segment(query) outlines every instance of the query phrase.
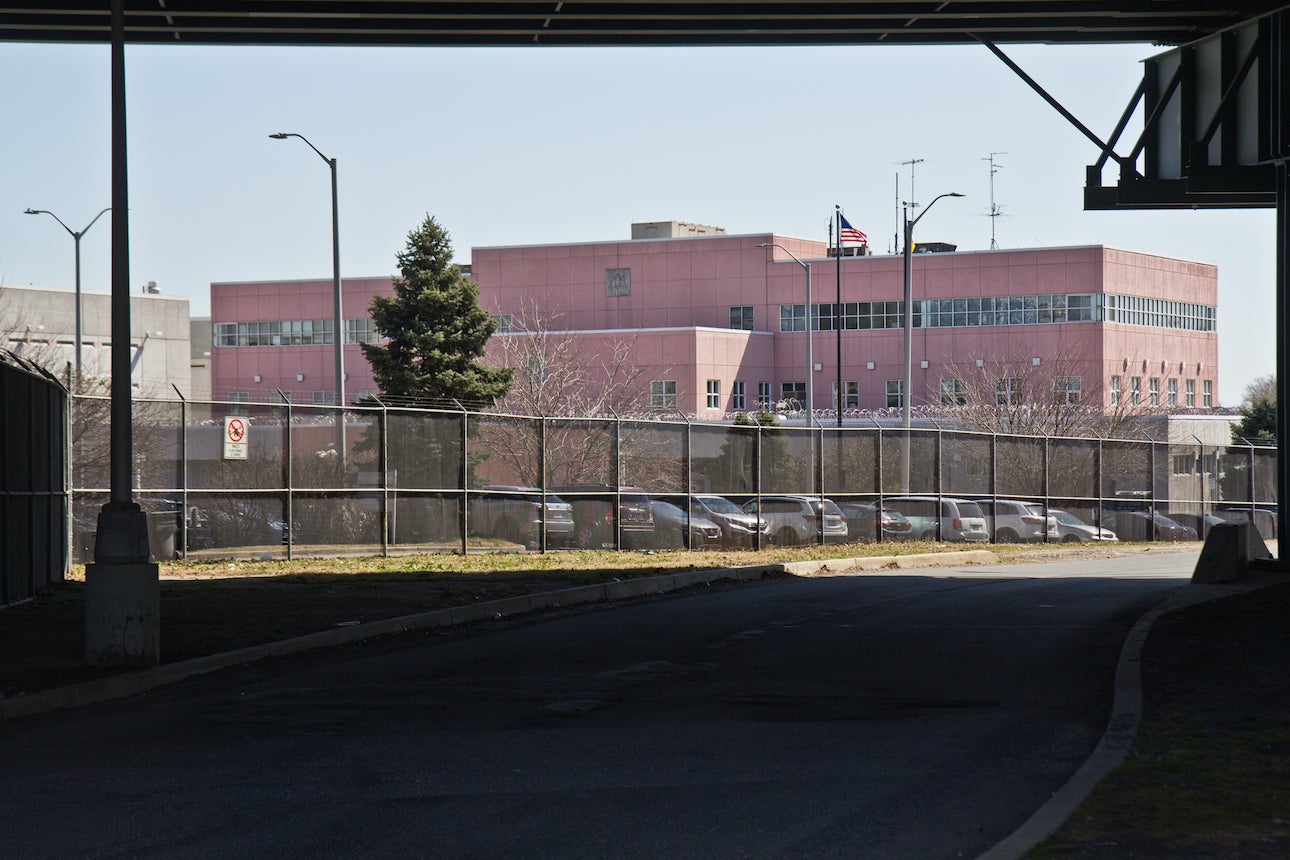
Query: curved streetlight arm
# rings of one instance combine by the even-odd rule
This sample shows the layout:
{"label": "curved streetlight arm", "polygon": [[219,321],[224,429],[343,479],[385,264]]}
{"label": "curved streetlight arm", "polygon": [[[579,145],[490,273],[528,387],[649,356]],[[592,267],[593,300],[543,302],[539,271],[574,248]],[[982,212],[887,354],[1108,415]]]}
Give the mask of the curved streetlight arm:
{"label": "curved streetlight arm", "polygon": [[812,324],[813,320],[811,286],[811,265],[803,261],[781,244],[775,243],[762,243],[757,246],[763,248],[774,247],[780,249],[802,267],[805,271],[806,287],[805,322],[806,350],[805,408],[807,428],[809,428],[813,419],[813,377],[814,367],[812,347]]}
{"label": "curved streetlight arm", "polygon": [[302,140],[322,158],[328,164],[334,166],[335,160],[325,155],[304,136],[297,133],[289,133],[279,132],[268,135],[270,138],[280,140],[294,137]]}
{"label": "curved streetlight arm", "polygon": [[78,232],[73,230],[54,213],[52,211],[28,208],[23,212],[30,215],[45,214],[49,215],[53,218],[75,239],[81,238],[106,212],[110,211],[111,207],[106,207],[95,216],[85,228]]}
{"label": "curved streetlight arm", "polygon": [[938,200],[947,197],[964,197],[964,194],[956,192],[952,192],[939,195],[932,200],[924,209],[920,214],[911,221],[908,221],[908,228],[911,230],[928,212]]}
{"label": "curved streetlight arm", "polygon": [[74,239],[78,238],[78,234],[73,230],[54,213],[48,210],[44,210],[27,208],[24,213],[31,215],[45,214],[49,215],[61,225]]}
{"label": "curved streetlight arm", "polygon": [[772,247],[780,249],[801,266],[804,268],[809,268],[808,264],[804,262],[782,245],[777,243],[761,243],[756,247],[763,248],[767,248]]}

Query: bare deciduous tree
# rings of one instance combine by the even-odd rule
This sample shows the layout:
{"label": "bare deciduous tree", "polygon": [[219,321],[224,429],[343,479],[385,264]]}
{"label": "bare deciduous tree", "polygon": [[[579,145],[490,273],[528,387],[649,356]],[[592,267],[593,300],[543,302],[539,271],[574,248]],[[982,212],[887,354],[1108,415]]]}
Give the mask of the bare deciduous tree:
{"label": "bare deciduous tree", "polygon": [[[555,485],[590,482],[613,485],[621,481],[613,472],[612,436],[602,419],[658,417],[660,410],[650,408],[647,398],[646,368],[637,362],[638,336],[629,332],[597,342],[561,328],[561,316],[544,312],[536,302],[530,302],[512,320],[510,332],[494,336],[488,360],[495,365],[516,368],[511,391],[497,403],[497,411],[516,416],[560,419],[546,423],[547,449],[560,455],[547,463],[548,482]],[[538,486],[541,476],[541,422],[500,419],[490,427],[493,456],[513,481]],[[636,457],[649,456],[637,450]]]}
{"label": "bare deciduous tree", "polygon": [[940,414],[958,420],[965,429],[1024,436],[1137,438],[1142,435],[1137,419],[1162,412],[1160,408],[1134,399],[1129,391],[1122,391],[1107,404],[1100,362],[1074,353],[1038,363],[1028,356],[983,359],[973,366],[950,365],[932,397],[940,400]]}

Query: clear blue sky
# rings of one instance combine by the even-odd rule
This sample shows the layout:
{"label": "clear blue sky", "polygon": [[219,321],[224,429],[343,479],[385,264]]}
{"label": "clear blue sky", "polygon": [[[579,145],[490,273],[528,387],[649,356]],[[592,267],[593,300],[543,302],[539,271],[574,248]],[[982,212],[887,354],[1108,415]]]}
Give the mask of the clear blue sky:
{"label": "clear blue sky", "polygon": [[[917,239],[953,242],[968,250],[990,247],[989,154],[998,152],[996,237],[1001,248],[1098,244],[1213,263],[1219,267],[1220,400],[1235,405],[1250,380],[1274,372],[1274,211],[1084,212],[1084,169],[1098,151],[982,46],[929,48],[615,49],[373,49],[128,47],[131,285],[156,280],[164,293],[189,297],[193,316],[208,314],[211,281],[331,276],[330,189],[327,165],[299,140],[270,141],[272,131],[299,132],[338,161],[342,273],[346,276],[390,275],[408,232],[429,212],[448,228],[462,263],[474,246],[625,239],[633,221],[676,219],[723,226],[731,233],[766,232],[823,239],[835,202],[884,254],[897,233],[896,180],[909,200],[909,160],[918,158],[912,196],[922,203],[951,190],[968,197],[941,201],[918,225]],[[4,136],[0,137],[0,284],[72,287],[73,241],[51,218],[23,215],[25,207],[51,210],[77,230],[110,202],[109,56],[106,47],[0,44]],[[1096,47],[1015,46],[1004,49],[1095,132],[1107,136],[1141,77],[1140,61],[1161,50],[1144,45]],[[86,291],[109,291],[109,215],[82,240],[82,278]]]}

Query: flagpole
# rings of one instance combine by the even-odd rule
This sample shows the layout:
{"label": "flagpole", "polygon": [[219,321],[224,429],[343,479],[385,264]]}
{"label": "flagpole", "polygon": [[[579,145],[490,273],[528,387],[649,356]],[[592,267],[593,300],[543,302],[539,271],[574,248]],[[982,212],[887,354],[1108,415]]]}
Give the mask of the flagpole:
{"label": "flagpole", "polygon": [[844,402],[844,397],[842,375],[842,340],[841,336],[843,315],[841,279],[842,252],[840,204],[835,204],[836,244],[836,256],[837,293],[834,317],[836,344],[837,377],[836,390],[837,426],[842,428],[843,422],[842,414]]}

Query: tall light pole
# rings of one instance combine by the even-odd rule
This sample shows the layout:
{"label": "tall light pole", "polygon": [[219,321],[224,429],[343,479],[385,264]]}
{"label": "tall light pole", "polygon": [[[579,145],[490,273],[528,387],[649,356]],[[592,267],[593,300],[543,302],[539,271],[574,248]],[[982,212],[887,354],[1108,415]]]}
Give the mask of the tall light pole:
{"label": "tall light pole", "polygon": [[813,392],[812,377],[813,371],[812,330],[811,326],[812,318],[811,265],[803,261],[786,248],[778,243],[762,243],[757,246],[762,248],[773,247],[780,249],[801,266],[805,269],[806,291],[806,317],[805,321],[807,374],[805,388],[807,428],[811,427],[811,422],[813,406]]}
{"label": "tall light pole", "polygon": [[329,165],[331,180],[333,256],[334,336],[335,388],[339,413],[337,417],[339,444],[339,461],[343,469],[346,455],[344,410],[346,405],[344,363],[344,344],[345,336],[342,311],[342,291],[339,258],[338,199],[337,186],[337,159],[326,156],[305,137],[301,134],[279,132],[268,135],[273,139],[280,140],[294,137],[302,140]]}
{"label": "tall light pole", "polygon": [[902,390],[902,426],[904,430],[902,446],[902,492],[908,492],[910,463],[909,440],[912,418],[912,330],[913,324],[912,287],[912,238],[914,227],[931,209],[937,201],[945,197],[965,197],[963,193],[951,192],[936,196],[912,222],[907,215],[911,204],[906,202],[904,206],[903,229],[904,236],[903,261],[904,274],[903,343],[904,348]]}
{"label": "tall light pole", "polygon": [[111,210],[110,206],[102,210],[80,231],[74,231],[53,212],[46,210],[27,208],[24,213],[30,215],[47,214],[56,220],[73,238],[75,250],[75,378],[78,389],[82,374],[82,331],[83,319],[80,254],[80,240],[103,214]]}

